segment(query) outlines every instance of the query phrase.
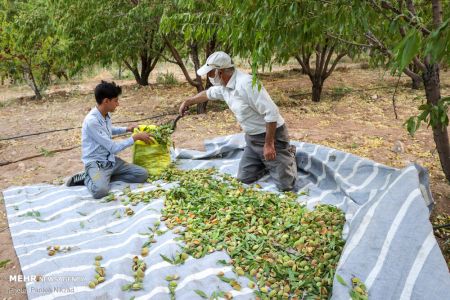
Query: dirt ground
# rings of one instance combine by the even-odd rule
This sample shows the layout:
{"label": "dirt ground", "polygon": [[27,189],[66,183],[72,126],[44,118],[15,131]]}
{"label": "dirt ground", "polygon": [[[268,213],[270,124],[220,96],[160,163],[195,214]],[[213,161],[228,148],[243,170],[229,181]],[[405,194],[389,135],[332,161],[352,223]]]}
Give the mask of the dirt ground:
{"label": "dirt ground", "polygon": [[[408,135],[403,124],[408,117],[417,113],[417,106],[424,101],[424,92],[420,90],[410,90],[408,78],[401,77],[395,99],[398,119],[394,115],[392,97],[398,79],[389,75],[385,71],[361,68],[359,64],[349,63],[338,68],[325,83],[323,100],[319,103],[312,103],[310,99],[310,83],[308,77],[292,69],[294,65],[277,68],[271,73],[262,73],[260,78],[274,100],[279,106],[289,128],[291,139],[326,145],[359,155],[384,164],[400,168],[414,161],[430,170],[431,188],[436,204],[433,216],[444,213],[450,214],[450,186],[443,176],[430,129],[423,126],[413,138]],[[43,101],[35,101],[27,98],[30,94],[26,87],[16,87],[0,86],[0,137],[3,138],[55,129],[81,126],[83,118],[95,103],[92,93],[93,87],[102,79],[112,80],[112,74],[102,73],[86,81],[52,87]],[[0,190],[16,185],[28,185],[42,182],[60,184],[69,176],[83,169],[80,159],[80,128],[48,134],[0,141],[0,162],[10,161],[42,153],[47,155],[0,167]],[[152,77],[152,86],[138,88],[131,79],[119,81],[125,87],[118,111],[113,115],[113,123],[171,112],[176,113],[182,100],[196,92],[185,82],[174,86],[156,85]],[[230,111],[220,102],[210,102],[207,115],[189,115],[179,121],[177,129],[173,136],[176,147],[202,150],[204,139],[240,132],[240,128]],[[24,288],[23,284],[9,283],[9,275],[20,274],[20,266],[13,247],[6,217],[4,204],[1,198],[0,213],[0,260],[11,259],[10,263],[0,270],[0,298],[25,299],[26,295],[18,293],[11,297],[10,288]],[[442,95],[450,95],[450,72],[441,74],[442,86]],[[171,116],[137,123],[161,124],[175,118]],[[119,155],[130,162],[131,153],[129,149]],[[50,154],[50,150],[75,147],[71,150]],[[449,263],[450,251],[446,247],[444,251]],[[182,76],[179,72],[175,75],[181,80]],[[449,241],[440,240],[442,245]],[[393,150],[399,148],[399,153]]]}

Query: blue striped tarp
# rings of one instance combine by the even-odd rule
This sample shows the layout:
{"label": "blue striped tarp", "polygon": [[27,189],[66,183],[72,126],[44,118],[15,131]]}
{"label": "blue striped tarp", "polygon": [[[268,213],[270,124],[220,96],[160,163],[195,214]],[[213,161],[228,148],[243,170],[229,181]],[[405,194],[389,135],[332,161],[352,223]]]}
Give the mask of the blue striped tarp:
{"label": "blue striped tarp", "polygon": [[[160,218],[163,200],[155,199],[148,204],[142,203],[132,207],[136,213],[132,217],[123,216],[125,208],[120,201],[102,202],[91,197],[85,187],[71,187],[44,185],[12,187],[3,191],[13,242],[23,273],[27,280],[26,286],[29,299],[127,299],[134,296],[138,299],[170,299],[166,275],[180,275],[176,292],[176,299],[199,299],[194,290],[200,290],[209,295],[218,290],[231,292],[235,299],[254,299],[253,290],[248,287],[237,292],[215,275],[223,271],[227,277],[235,277],[245,287],[249,279],[233,274],[231,267],[218,264],[219,260],[230,259],[225,252],[215,252],[200,259],[189,258],[183,265],[174,266],[163,260],[160,254],[170,257],[179,252],[180,244],[173,230],[156,237],[157,242],[151,245],[150,252],[145,259],[147,267],[143,290],[135,292],[121,291],[122,286],[133,281],[132,258],[140,253],[141,246],[148,238],[148,229]],[[297,160],[303,195],[297,200],[312,209],[319,203],[333,204],[342,209],[346,215],[344,234],[346,244],[336,272],[349,284],[353,276],[360,278],[368,287],[369,299],[447,299],[450,294],[450,278],[446,263],[435,240],[428,217],[433,201],[429,190],[427,173],[420,166],[412,165],[400,170],[333,149],[307,143],[293,142],[297,147]],[[239,159],[245,144],[242,134],[205,141],[205,152],[181,149],[175,149],[172,154],[178,161],[180,167],[188,169],[213,167],[236,176]],[[96,255],[103,255],[102,266],[106,268],[106,281],[92,290],[86,285],[95,275],[94,259]],[[332,299],[349,299],[349,288],[338,282],[335,277]],[[155,183],[139,186],[134,184],[130,186],[133,192],[153,190],[158,184],[169,189],[173,184]],[[70,252],[47,256],[47,245],[71,246]],[[274,185],[268,176],[258,182],[264,190],[274,190]],[[120,197],[124,183],[114,182],[111,189]],[[33,276],[43,276],[40,282],[35,281]],[[163,223],[161,229],[166,229]]]}

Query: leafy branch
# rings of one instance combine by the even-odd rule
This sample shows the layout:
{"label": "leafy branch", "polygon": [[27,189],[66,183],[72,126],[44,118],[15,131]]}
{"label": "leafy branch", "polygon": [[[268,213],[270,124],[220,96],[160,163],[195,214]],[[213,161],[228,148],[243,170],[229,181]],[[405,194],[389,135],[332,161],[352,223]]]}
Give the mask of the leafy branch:
{"label": "leafy branch", "polygon": [[422,122],[427,123],[428,127],[430,126],[434,129],[439,128],[439,127],[443,128],[447,127],[449,123],[449,119],[447,114],[450,101],[450,96],[442,98],[438,101],[437,105],[428,104],[423,104],[418,108],[421,112],[419,115],[410,117],[404,124],[410,134],[410,135],[414,135],[419,128]]}

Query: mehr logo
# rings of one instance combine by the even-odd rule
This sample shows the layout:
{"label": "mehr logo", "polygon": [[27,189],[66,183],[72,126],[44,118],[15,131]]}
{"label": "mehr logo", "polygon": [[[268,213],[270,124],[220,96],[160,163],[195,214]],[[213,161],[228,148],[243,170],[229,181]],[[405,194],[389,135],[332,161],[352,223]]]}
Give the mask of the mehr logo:
{"label": "mehr logo", "polygon": [[9,277],[9,281],[12,282],[38,282],[42,280],[42,276],[40,275],[33,275],[29,276],[19,275],[10,275]]}
{"label": "mehr logo", "polygon": [[82,276],[53,276],[31,275],[27,276],[21,275],[9,275],[9,281],[12,282],[86,282],[86,279]]}

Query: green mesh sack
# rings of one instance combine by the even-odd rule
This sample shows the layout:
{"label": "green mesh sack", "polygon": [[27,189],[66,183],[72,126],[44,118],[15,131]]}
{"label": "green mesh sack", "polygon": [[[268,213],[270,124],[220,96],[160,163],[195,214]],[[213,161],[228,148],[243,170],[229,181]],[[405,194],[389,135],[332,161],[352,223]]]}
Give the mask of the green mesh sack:
{"label": "green mesh sack", "polygon": [[[169,166],[171,162],[170,153],[169,151],[171,142],[168,140],[167,144],[162,144],[157,142],[154,138],[152,144],[146,144],[141,141],[136,141],[133,146],[132,151],[132,160],[134,164],[144,167],[148,171],[150,175],[159,175],[165,168]],[[134,133],[143,132],[141,131],[154,135],[158,128],[158,126],[154,125],[140,125],[134,129]]]}

